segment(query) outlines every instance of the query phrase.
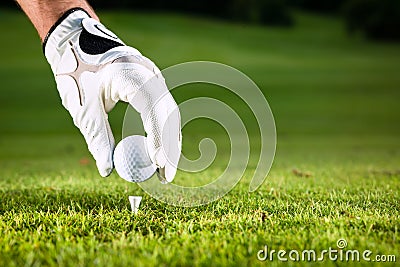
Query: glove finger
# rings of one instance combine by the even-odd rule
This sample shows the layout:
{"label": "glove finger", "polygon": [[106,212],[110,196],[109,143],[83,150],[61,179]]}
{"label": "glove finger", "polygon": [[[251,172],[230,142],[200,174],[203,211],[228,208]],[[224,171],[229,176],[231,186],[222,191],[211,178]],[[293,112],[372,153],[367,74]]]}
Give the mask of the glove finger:
{"label": "glove finger", "polygon": [[[175,175],[181,151],[181,143],[180,116],[178,107],[168,89],[162,76],[153,63],[153,67],[137,63],[119,63],[110,65],[102,71],[107,72],[106,78],[103,83],[106,97],[117,101],[121,100],[130,103],[140,114],[144,128],[147,134],[147,149],[152,162],[156,164],[159,169],[165,168],[161,173],[165,174],[159,178],[168,182],[172,181]],[[150,63],[144,57],[143,62]]]}
{"label": "glove finger", "polygon": [[83,134],[88,145],[89,150],[95,159],[98,170],[101,176],[106,177],[110,175],[113,169],[113,152],[115,144],[114,138],[107,118],[107,114],[104,112],[103,114],[96,117],[91,116],[86,122],[85,126],[81,128],[86,130],[86,134]]}
{"label": "glove finger", "polygon": [[[115,141],[108,120],[108,116],[105,111],[104,106],[104,101],[95,90],[80,91],[75,81],[70,76],[59,76],[56,80],[61,98],[64,106],[70,113],[73,119],[74,123],[79,129],[84,137],[89,150],[95,159],[98,170],[101,176],[106,177],[113,171],[113,162],[112,158]],[[83,86],[87,85],[95,82],[94,77],[87,75],[82,75],[81,80]]]}
{"label": "glove finger", "polygon": [[171,182],[174,178],[176,171],[181,151],[181,139],[180,118],[179,109],[172,96],[167,89],[164,79],[160,75],[154,77],[145,83],[135,96],[129,101],[135,108],[139,109],[144,127],[147,134],[147,146],[149,154],[153,162],[160,168],[159,177],[162,181],[164,178],[167,182]]}
{"label": "glove finger", "polygon": [[[161,132],[161,147],[160,151],[162,151],[166,160],[164,167],[160,174],[165,174],[160,177],[161,181],[163,177],[167,182],[172,182],[175,176],[181,152],[181,146],[182,142],[181,138],[180,115],[178,107],[170,94],[165,94],[154,107],[155,113],[164,114],[168,114],[165,116],[163,116],[163,120],[158,121],[158,125],[154,126],[157,129],[154,134],[159,135],[158,131]],[[152,120],[149,117],[148,120]]]}

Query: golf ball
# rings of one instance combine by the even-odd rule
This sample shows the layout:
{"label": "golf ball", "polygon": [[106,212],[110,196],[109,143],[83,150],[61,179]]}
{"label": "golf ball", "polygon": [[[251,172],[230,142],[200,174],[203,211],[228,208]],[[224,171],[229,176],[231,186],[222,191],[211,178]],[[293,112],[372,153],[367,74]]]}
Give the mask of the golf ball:
{"label": "golf ball", "polygon": [[148,155],[146,147],[146,137],[137,135],[133,135],[125,138],[120,141],[116,147],[114,151],[114,162],[115,168],[120,177],[130,182],[142,182],[152,177],[156,170],[156,166],[152,163]]}

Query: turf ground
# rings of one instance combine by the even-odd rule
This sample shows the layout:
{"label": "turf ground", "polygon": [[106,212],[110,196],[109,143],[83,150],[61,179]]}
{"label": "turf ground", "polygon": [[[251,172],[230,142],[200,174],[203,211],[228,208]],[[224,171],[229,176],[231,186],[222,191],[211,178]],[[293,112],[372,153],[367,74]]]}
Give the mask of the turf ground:
{"label": "turf ground", "polygon": [[[253,157],[243,181],[222,200],[197,208],[182,208],[165,205],[149,197],[136,185],[125,182],[113,173],[107,180],[100,177],[81,137],[61,104],[48,66],[43,56],[34,29],[20,12],[0,10],[1,51],[0,78],[1,83],[0,116],[0,266],[172,266],[279,265],[279,260],[261,262],[256,255],[266,245],[273,250],[334,249],[338,239],[345,238],[348,249],[372,250],[371,260],[377,255],[396,255],[397,265],[400,260],[400,141],[400,74],[400,44],[367,43],[361,38],[347,36],[339,19],[297,14],[298,26],[292,29],[264,28],[175,15],[104,12],[100,15],[104,22],[128,43],[134,45],[163,68],[178,63],[195,60],[210,60],[229,64],[250,76],[262,89],[275,115],[278,135],[277,153],[268,179],[256,193],[247,193],[249,178],[255,164]],[[195,157],[197,140],[208,135],[223,144],[220,150],[224,151],[223,135],[217,127],[208,127],[210,122],[198,122],[184,129],[184,152]],[[235,103],[234,99],[208,87],[194,86],[192,91],[182,89],[174,94],[179,102],[194,96],[209,95]],[[120,104],[110,116],[117,140],[121,137],[120,129],[125,106]],[[131,215],[127,195],[145,195],[138,216]],[[221,161],[214,162],[213,167],[194,178],[208,180],[215,171],[224,167]],[[324,266],[344,265],[349,263],[325,259]],[[238,105],[243,117],[252,125],[252,117]],[[176,179],[187,177],[186,173],[179,173]],[[384,266],[396,265],[387,261]],[[377,266],[383,262],[369,262]]]}

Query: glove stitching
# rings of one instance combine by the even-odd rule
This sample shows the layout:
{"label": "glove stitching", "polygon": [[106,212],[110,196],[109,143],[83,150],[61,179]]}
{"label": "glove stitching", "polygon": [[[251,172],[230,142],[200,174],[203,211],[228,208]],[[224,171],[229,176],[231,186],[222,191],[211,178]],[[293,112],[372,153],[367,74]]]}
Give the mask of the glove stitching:
{"label": "glove stitching", "polygon": [[80,104],[80,106],[84,106],[84,90],[82,89],[82,85],[80,79],[81,76],[85,71],[95,73],[111,63],[112,62],[108,62],[104,64],[98,65],[90,65],[83,61],[74,47],[72,41],[69,41],[69,45],[71,46],[71,50],[74,56],[77,63],[77,66],[75,70],[71,72],[65,73],[57,73],[56,76],[65,76],[63,75],[69,76],[73,79],[77,86]]}

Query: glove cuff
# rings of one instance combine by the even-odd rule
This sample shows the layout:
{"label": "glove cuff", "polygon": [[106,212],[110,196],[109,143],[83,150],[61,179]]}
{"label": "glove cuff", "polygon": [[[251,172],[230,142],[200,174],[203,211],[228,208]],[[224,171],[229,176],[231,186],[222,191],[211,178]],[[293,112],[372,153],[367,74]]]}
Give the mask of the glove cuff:
{"label": "glove cuff", "polygon": [[76,7],[77,8],[72,8],[68,10],[64,13],[62,15],[55,23],[50,29],[48,33],[47,33],[45,37],[42,45],[43,53],[45,54],[46,45],[51,35],[56,29],[59,25],[61,25],[64,20],[72,14],[77,11],[80,11],[84,13],[85,15],[80,14],[82,19],[88,17],[90,18],[91,17],[87,11],[82,8]]}
{"label": "glove cuff", "polygon": [[66,48],[68,39],[69,41],[72,37],[80,32],[82,28],[82,20],[86,18],[90,18],[90,16],[84,9],[80,8],[72,8],[64,13],[51,28],[43,42],[43,51],[46,57],[52,68],[57,65],[60,60],[60,56],[62,55]]}

